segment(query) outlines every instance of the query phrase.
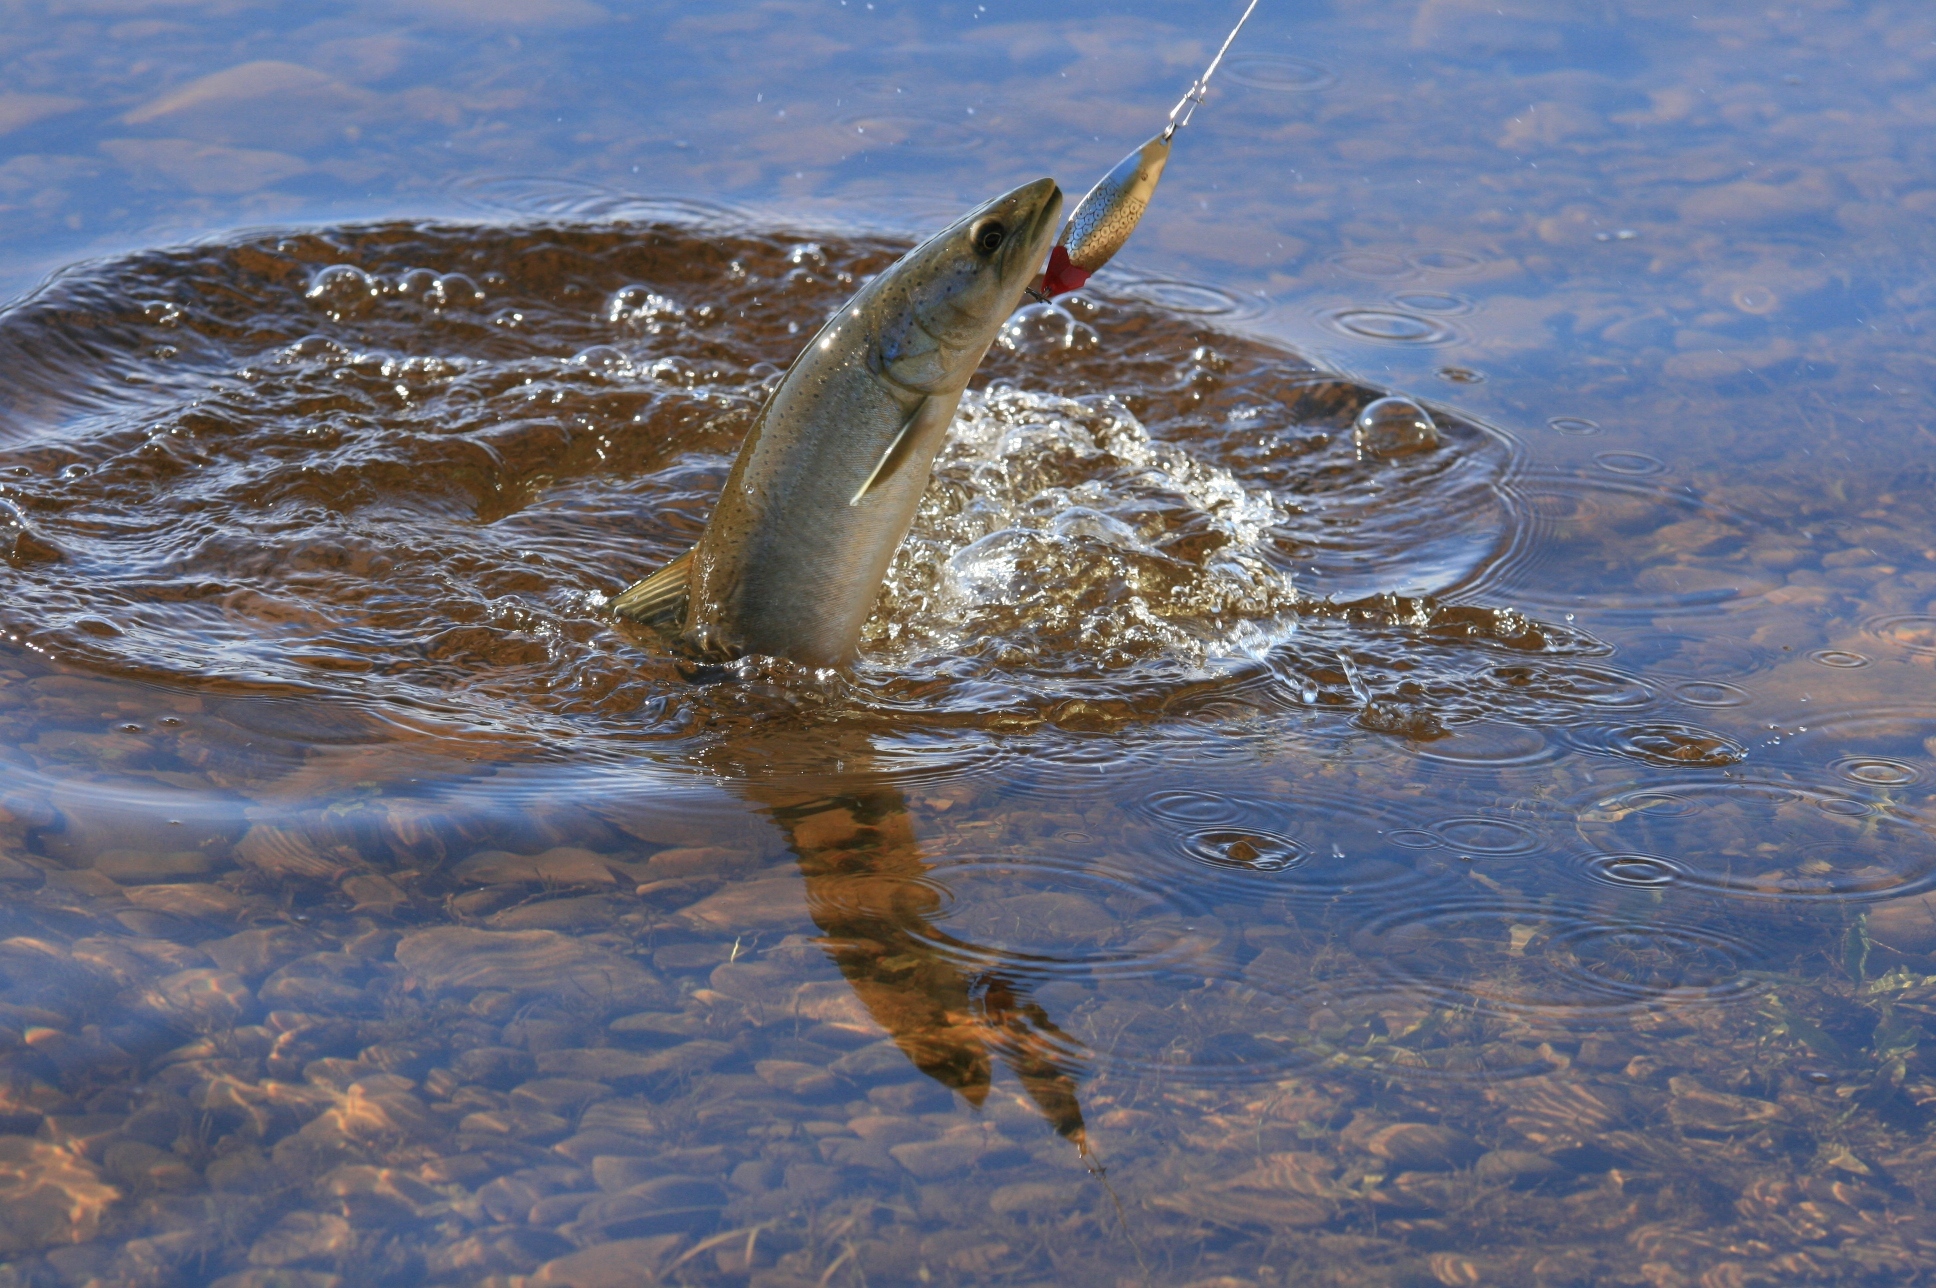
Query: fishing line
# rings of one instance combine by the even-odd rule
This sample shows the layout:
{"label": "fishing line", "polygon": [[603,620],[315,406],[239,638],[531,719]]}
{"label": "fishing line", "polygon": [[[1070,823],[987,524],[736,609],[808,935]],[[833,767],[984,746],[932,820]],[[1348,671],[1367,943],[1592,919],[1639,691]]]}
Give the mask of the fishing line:
{"label": "fishing line", "polygon": [[1149,206],[1169,156],[1173,134],[1190,122],[1197,107],[1205,101],[1209,83],[1259,2],[1251,0],[1204,71],[1169,112],[1165,128],[1123,159],[1088,192],[1069,217],[1039,279],[1025,289],[1038,303],[1080,288],[1123,247]]}
{"label": "fishing line", "polygon": [[1139,1266],[1146,1286],[1151,1283],[1149,1267],[1128,1224],[1125,1210],[1117,1194],[1107,1178],[1106,1169],[1101,1163],[1099,1156],[1090,1145],[1085,1133],[1078,1145],[1079,1156],[1090,1175],[1098,1180],[1114,1207],[1126,1239]]}
{"label": "fishing line", "polygon": [[1208,67],[1170,111],[1167,125],[1161,136],[1167,142],[1179,129],[1188,124],[1197,106],[1203,102],[1209,82],[1239,33],[1256,7],[1259,0],[1250,0],[1249,5],[1230,32]]}

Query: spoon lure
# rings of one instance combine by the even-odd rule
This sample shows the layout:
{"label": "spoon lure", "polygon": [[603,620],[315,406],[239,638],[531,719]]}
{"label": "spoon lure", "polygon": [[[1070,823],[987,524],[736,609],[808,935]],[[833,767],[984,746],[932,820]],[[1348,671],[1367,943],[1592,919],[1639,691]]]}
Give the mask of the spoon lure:
{"label": "spoon lure", "polygon": [[1123,159],[1089,191],[1072,213],[1050,253],[1047,269],[1030,293],[1043,301],[1079,288],[1122,248],[1146,211],[1168,159],[1173,136],[1190,121],[1197,107],[1204,101],[1210,81],[1259,1],[1252,0],[1210,63],[1171,110],[1163,130]]}

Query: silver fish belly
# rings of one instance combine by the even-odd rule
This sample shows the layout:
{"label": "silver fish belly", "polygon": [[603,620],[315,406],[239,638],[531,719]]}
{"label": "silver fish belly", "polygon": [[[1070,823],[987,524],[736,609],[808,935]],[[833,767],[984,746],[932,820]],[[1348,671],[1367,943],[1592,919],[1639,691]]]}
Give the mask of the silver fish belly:
{"label": "silver fish belly", "polygon": [[905,537],[960,395],[1047,253],[1061,219],[1062,195],[1052,180],[1041,179],[985,204],[911,251],[858,292],[798,355],[742,445],[715,511],[694,549],[614,598],[615,614],[675,633],[682,647],[711,658],[767,653],[818,667],[850,661],[891,559]]}

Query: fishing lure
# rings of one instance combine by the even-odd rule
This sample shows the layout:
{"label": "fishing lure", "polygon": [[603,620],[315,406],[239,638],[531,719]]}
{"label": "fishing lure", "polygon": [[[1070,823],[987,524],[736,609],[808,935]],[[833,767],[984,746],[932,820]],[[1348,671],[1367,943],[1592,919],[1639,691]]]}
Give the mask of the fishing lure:
{"label": "fishing lure", "polygon": [[1210,80],[1259,1],[1252,0],[1206,69],[1171,110],[1164,130],[1128,155],[1089,191],[1072,213],[1050,253],[1047,269],[1032,292],[1044,300],[1079,288],[1122,248],[1146,211],[1167,162],[1174,134],[1186,125],[1204,99]]}

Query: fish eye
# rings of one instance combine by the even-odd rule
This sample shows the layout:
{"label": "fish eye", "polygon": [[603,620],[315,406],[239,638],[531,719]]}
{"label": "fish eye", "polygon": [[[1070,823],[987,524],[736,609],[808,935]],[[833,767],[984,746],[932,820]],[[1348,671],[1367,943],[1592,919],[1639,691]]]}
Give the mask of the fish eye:
{"label": "fish eye", "polygon": [[991,219],[980,224],[973,230],[972,237],[973,244],[976,250],[984,254],[990,254],[1000,248],[1006,238],[1006,230],[1002,223]]}

